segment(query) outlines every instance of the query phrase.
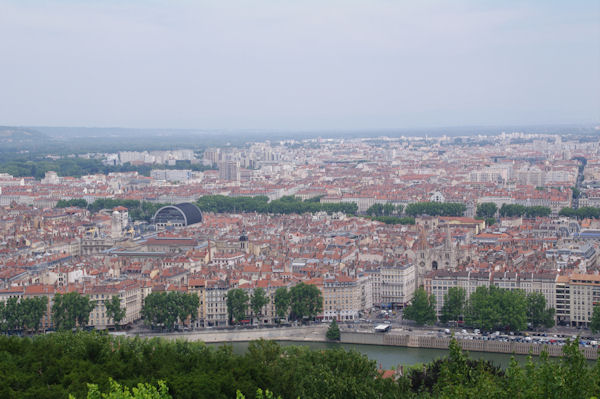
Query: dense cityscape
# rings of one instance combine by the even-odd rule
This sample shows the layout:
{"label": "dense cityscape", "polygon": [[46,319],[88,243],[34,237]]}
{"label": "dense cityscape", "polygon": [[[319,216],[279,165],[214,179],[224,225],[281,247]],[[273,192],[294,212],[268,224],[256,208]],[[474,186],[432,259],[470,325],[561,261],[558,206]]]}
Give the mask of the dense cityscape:
{"label": "dense cityscape", "polygon": [[392,1],[154,0],[150,1],[0,0],[0,306],[0,399],[600,399],[600,29],[600,4],[592,1]]}
{"label": "dense cityscape", "polygon": [[[290,288],[301,282],[316,286],[324,300],[321,311],[313,315],[322,320],[358,321],[375,308],[397,310],[409,304],[419,286],[435,297],[437,316],[441,315],[445,295],[450,287],[464,287],[468,297],[481,285],[543,293],[547,308],[555,309],[555,322],[562,326],[589,327],[600,292],[598,272],[600,185],[600,147],[597,138],[562,138],[558,136],[514,133],[476,139],[442,138],[311,139],[303,141],[257,142],[238,148],[208,148],[197,159],[193,150],[102,154],[102,163],[171,164],[184,160],[217,167],[213,170],[154,169],[148,177],[132,172],[63,177],[49,170],[41,180],[2,174],[0,178],[1,283],[3,299],[47,296],[50,311],[53,295],[74,292],[89,296],[95,305],[85,325],[102,329],[115,326],[106,309],[104,300],[118,294],[126,312],[121,324],[134,324],[141,319],[144,299],[150,292],[186,292],[198,295],[200,305],[191,320],[181,320],[187,327],[224,326],[233,322],[227,313],[226,293],[238,287],[251,296],[256,288],[263,288],[269,301],[256,315],[248,308],[246,322],[269,324],[277,322],[274,294],[279,287]],[[41,327],[54,328],[49,310]]]}

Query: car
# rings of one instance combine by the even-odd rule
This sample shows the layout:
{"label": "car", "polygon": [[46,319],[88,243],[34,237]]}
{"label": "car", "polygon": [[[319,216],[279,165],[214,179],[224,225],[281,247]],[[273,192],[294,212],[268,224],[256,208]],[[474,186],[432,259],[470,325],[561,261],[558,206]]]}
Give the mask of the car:
{"label": "car", "polygon": [[475,329],[473,330],[474,334],[475,334],[479,335],[481,332],[479,329]]}
{"label": "car", "polygon": [[444,333],[446,334],[450,334],[450,330],[448,329],[444,329]]}

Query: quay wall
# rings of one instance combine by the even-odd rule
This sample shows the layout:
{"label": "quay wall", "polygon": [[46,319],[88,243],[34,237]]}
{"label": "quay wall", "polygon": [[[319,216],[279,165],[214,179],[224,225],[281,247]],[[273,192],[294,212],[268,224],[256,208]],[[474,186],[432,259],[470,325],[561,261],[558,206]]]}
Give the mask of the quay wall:
{"label": "quay wall", "polygon": [[[341,343],[399,346],[419,348],[448,349],[451,337],[439,337],[403,334],[364,332],[341,332]],[[548,352],[549,356],[557,357],[562,355],[562,346],[515,342],[486,341],[457,339],[457,341],[463,350],[478,352],[485,352],[526,355],[530,354],[535,355],[539,355],[545,347]],[[597,349],[588,347],[581,350],[586,359],[593,360],[599,359]]]}

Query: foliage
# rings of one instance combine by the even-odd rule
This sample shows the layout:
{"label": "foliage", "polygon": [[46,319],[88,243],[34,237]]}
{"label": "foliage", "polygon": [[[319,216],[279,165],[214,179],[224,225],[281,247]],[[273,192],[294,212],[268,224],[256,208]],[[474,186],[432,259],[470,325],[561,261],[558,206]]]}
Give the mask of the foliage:
{"label": "foliage", "polygon": [[371,206],[366,210],[366,214],[370,216],[390,216],[394,214],[400,215],[404,207],[401,204],[396,206],[390,203],[380,204],[382,203],[376,203]]}
{"label": "foliage", "polygon": [[441,309],[441,315],[440,320],[444,323],[451,321],[458,321],[464,312],[464,308],[466,303],[466,289],[459,287],[450,287],[447,292],[444,296],[444,303]]}
{"label": "foliage", "polygon": [[115,327],[118,327],[120,322],[126,315],[126,310],[123,308],[121,308],[121,301],[118,295],[113,295],[110,300],[106,301],[105,302],[106,313],[107,317],[113,320]]}
{"label": "foliage", "polygon": [[418,203],[412,203],[406,206],[405,211],[406,214],[413,217],[421,215],[438,216],[463,216],[466,209],[466,205],[461,203],[448,203],[426,202],[422,202]]}
{"label": "foliage", "polygon": [[57,208],[76,207],[83,208],[87,208],[88,204],[86,200],[84,199],[76,199],[64,200],[62,199],[57,202],[56,207]]}
{"label": "foliage", "polygon": [[234,354],[230,346],[210,347],[201,342],[116,337],[96,332],[60,332],[31,338],[0,336],[0,398],[65,398],[70,394],[77,398],[92,397],[105,398],[168,398],[228,399],[235,398],[340,398],[519,398],[526,399],[559,398],[590,398],[600,391],[600,366],[585,362],[577,340],[564,345],[562,359],[551,361],[545,353],[535,362],[532,358],[523,366],[514,360],[505,372],[487,362],[471,360],[454,339],[451,343],[447,357],[422,366],[407,369],[396,381],[382,378],[376,362],[355,351],[346,351],[340,348],[314,351],[306,347],[281,346],[271,341],[252,341],[244,355]]}
{"label": "foliage", "polygon": [[406,319],[415,321],[419,325],[433,323],[437,320],[435,307],[436,303],[435,297],[432,295],[428,295],[426,291],[420,286],[415,292],[414,296],[410,304],[405,307],[403,317]]}
{"label": "foliage", "polygon": [[524,216],[529,218],[540,217],[545,217],[551,215],[551,210],[549,207],[539,206],[527,206],[516,204],[503,204],[501,207],[499,212],[501,217],[519,217]]}
{"label": "foliage", "polygon": [[30,330],[35,332],[39,329],[41,321],[47,310],[48,297],[44,296],[39,297],[25,298],[19,299],[15,297],[10,298],[5,302],[0,302],[0,332],[19,331],[25,331]]}
{"label": "foliage", "polygon": [[368,218],[376,221],[382,222],[389,225],[390,224],[395,225],[393,224],[414,225],[415,221],[414,217],[408,217],[386,216],[372,216]]}
{"label": "foliage", "polygon": [[197,201],[197,205],[202,211],[220,213],[243,212],[251,212],[277,214],[295,214],[325,212],[331,214],[336,212],[340,212],[351,215],[355,215],[358,210],[357,204],[353,202],[329,203],[323,203],[315,201],[311,199],[303,201],[297,197],[289,196],[284,196],[279,199],[271,201],[266,196],[244,197],[232,197],[220,195],[209,195],[201,197]]}
{"label": "foliage", "polygon": [[600,208],[594,207],[581,207],[577,209],[569,208],[568,207],[560,210],[559,215],[560,216],[572,217],[580,219],[584,219],[588,218],[599,219],[600,217]]}
{"label": "foliage", "polygon": [[158,326],[172,331],[178,321],[185,322],[189,317],[192,321],[196,319],[199,305],[199,298],[196,294],[173,291],[167,292],[153,292],[146,297],[142,309],[142,315],[147,325]]}
{"label": "foliage", "polygon": [[542,326],[549,328],[555,325],[554,319],[555,309],[553,308],[547,309],[546,299],[542,293],[535,292],[537,293],[531,293],[527,295],[527,321],[534,328]]}
{"label": "foliage", "polygon": [[142,175],[149,176],[152,169],[188,169],[199,171],[214,169],[214,167],[195,164],[189,162],[177,162],[175,166],[155,164],[151,165],[132,165],[128,163],[121,165],[108,166],[103,164],[99,159],[91,159],[80,157],[74,157],[54,159],[48,158],[44,156],[39,156],[31,158],[22,156],[0,161],[0,173],[7,173],[17,177],[33,177],[38,180],[43,178],[48,171],[55,171],[58,176],[65,176],[80,177],[84,175],[95,174],[105,174],[123,172],[137,172]]}
{"label": "foliage", "polygon": [[492,285],[491,287],[479,286],[470,296],[465,314],[465,321],[467,325],[487,330],[499,329],[516,330],[514,331],[526,329],[527,317],[527,302],[525,293],[521,290],[514,290],[502,289]]}
{"label": "foliage", "polygon": [[593,310],[592,317],[590,323],[590,328],[594,334],[595,334],[600,331],[600,305],[594,305]]}
{"label": "foliage", "polygon": [[481,203],[477,205],[476,211],[476,215],[477,217],[486,218],[493,218],[495,215],[498,209],[496,204],[492,202],[488,202],[484,203]]}
{"label": "foliage", "polygon": [[253,312],[256,316],[262,315],[262,311],[263,307],[269,303],[269,298],[267,297],[264,289],[258,286],[254,291],[250,299],[250,306]]}
{"label": "foliage", "polygon": [[[268,389],[263,392],[263,390],[259,388],[257,390],[255,399],[281,399],[281,395],[276,397],[274,396],[273,392],[269,391]],[[238,390],[237,389],[236,395],[236,399],[246,399],[246,397],[243,393]]]}
{"label": "foliage", "polygon": [[294,320],[312,319],[323,310],[323,298],[320,290],[314,285],[305,284],[301,282],[290,289],[290,298],[291,318]]}
{"label": "foliage", "polygon": [[83,327],[87,325],[89,321],[90,312],[94,309],[95,305],[90,300],[89,296],[80,295],[77,291],[65,294],[56,294],[53,299],[52,316],[54,325],[57,330],[70,330],[76,327]]}
{"label": "foliage", "polygon": [[277,315],[280,319],[285,317],[289,314],[290,300],[290,295],[287,287],[279,287],[275,292],[274,297],[274,301],[275,311]]}
{"label": "foliage", "polygon": [[335,341],[339,341],[341,337],[341,335],[339,327],[337,323],[336,319],[333,319],[326,333],[326,338],[329,340]]}
{"label": "foliage", "polygon": [[228,315],[230,323],[234,321],[239,321],[245,318],[247,313],[248,307],[249,298],[247,293],[243,289],[236,288],[228,291],[226,300]]}
{"label": "foliage", "polygon": [[[101,393],[97,384],[88,384],[88,392],[87,399],[169,399],[173,398],[168,393],[168,389],[165,382],[160,380],[158,382],[158,389],[152,385],[147,383],[140,383],[135,387],[130,390],[126,387],[124,387],[110,378],[109,380],[110,390],[108,393]],[[70,399],[74,399],[74,397],[70,395]]]}

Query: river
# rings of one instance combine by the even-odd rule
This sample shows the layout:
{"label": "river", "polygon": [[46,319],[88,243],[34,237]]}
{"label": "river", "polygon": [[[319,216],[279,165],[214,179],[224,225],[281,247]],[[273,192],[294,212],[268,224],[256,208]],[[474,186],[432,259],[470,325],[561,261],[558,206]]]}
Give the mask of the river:
{"label": "river", "polygon": [[[397,366],[401,364],[406,365],[412,365],[418,363],[427,363],[447,355],[449,351],[438,349],[414,348],[395,346],[388,346],[316,342],[305,342],[277,341],[281,346],[296,345],[306,346],[314,350],[334,348],[343,348],[347,350],[354,349],[374,360],[385,369],[389,369]],[[470,357],[474,359],[483,359],[491,361],[495,365],[505,368],[508,366],[512,355],[508,354],[476,352],[471,352]],[[247,350],[249,342],[233,342],[228,345],[232,345],[234,353],[240,354],[244,354]],[[521,363],[526,362],[527,356],[521,355],[516,355],[515,358]],[[211,346],[224,345],[222,344],[207,344]]]}

